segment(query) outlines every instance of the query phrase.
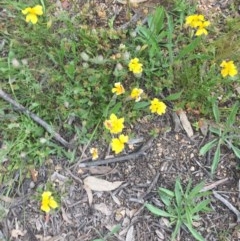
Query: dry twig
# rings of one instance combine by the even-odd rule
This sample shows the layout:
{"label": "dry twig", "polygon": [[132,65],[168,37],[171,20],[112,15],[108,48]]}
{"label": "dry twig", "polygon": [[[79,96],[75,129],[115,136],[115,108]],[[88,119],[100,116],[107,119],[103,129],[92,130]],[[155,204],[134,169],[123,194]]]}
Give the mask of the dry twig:
{"label": "dry twig", "polygon": [[90,162],[81,163],[77,166],[80,167],[80,168],[83,167],[97,166],[102,165],[119,162],[128,160],[137,158],[138,157],[146,154],[146,152],[152,145],[152,141],[153,143],[154,138],[150,138],[137,152],[129,154],[129,155],[122,156],[108,159],[104,160],[101,160]]}
{"label": "dry twig", "polygon": [[71,148],[69,143],[64,139],[58,133],[53,130],[53,128],[39,117],[14,100],[6,93],[1,89],[0,90],[0,97],[12,105],[19,111],[23,113],[31,118],[37,123],[42,126],[45,130],[51,134],[55,140],[62,144],[63,146],[67,148]]}
{"label": "dry twig", "polygon": [[237,222],[240,222],[240,213],[229,201],[224,198],[219,194],[217,192],[213,191],[213,195],[224,204],[233,212],[236,214],[237,218]]}

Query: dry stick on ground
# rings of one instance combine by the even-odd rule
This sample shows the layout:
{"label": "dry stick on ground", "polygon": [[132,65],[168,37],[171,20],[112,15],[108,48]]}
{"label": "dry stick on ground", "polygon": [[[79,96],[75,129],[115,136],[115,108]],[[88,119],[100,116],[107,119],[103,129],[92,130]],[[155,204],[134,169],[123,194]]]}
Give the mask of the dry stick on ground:
{"label": "dry stick on ground", "polygon": [[229,201],[224,198],[219,194],[217,192],[213,191],[213,195],[224,204],[233,212],[236,214],[237,218],[237,222],[240,222],[240,213]]}
{"label": "dry stick on ground", "polygon": [[127,155],[114,158],[112,158],[104,160],[95,161],[91,162],[81,163],[77,166],[80,167],[87,167],[103,165],[113,163],[124,161],[137,158],[138,157],[142,155],[146,155],[146,152],[152,145],[154,138],[150,138],[138,151]]}
{"label": "dry stick on ground", "polygon": [[45,130],[51,134],[55,140],[62,144],[63,146],[67,148],[71,148],[70,144],[64,139],[58,133],[53,130],[53,128],[39,117],[31,112],[20,104],[18,103],[14,100],[6,93],[1,89],[0,90],[0,97],[12,105],[19,111],[25,114],[30,117],[37,123],[42,126]]}

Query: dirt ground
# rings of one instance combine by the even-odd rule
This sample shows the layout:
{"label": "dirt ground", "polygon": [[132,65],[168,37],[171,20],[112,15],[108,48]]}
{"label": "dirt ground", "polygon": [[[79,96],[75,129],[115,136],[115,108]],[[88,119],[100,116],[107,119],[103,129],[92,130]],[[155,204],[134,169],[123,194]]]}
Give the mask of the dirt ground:
{"label": "dirt ground", "polygon": [[[161,241],[169,240],[172,230],[166,218],[155,218],[144,206],[144,202],[150,202],[159,207],[164,207],[157,197],[157,186],[172,189],[178,176],[185,185],[191,178],[195,184],[205,180],[206,186],[212,184],[212,190],[216,191],[238,209],[240,208],[239,197],[239,182],[240,172],[236,168],[236,159],[227,149],[222,155],[218,170],[214,178],[209,175],[213,152],[206,156],[199,156],[199,148],[211,138],[210,134],[205,136],[196,130],[190,139],[182,127],[176,120],[176,114],[169,109],[167,114],[161,117],[156,117],[152,120],[146,119],[139,120],[133,130],[139,138],[138,143],[129,146],[127,152],[133,152],[145,145],[149,139],[148,129],[156,130],[157,136],[151,139],[144,154],[122,161],[106,165],[89,167],[82,167],[80,161],[71,165],[68,160],[61,160],[54,158],[47,160],[45,164],[38,172],[37,180],[28,179],[20,186],[13,182],[8,185],[16,185],[17,196],[11,198],[0,195],[0,203],[8,212],[1,214],[4,218],[0,225],[0,241],[12,240],[21,241],[90,241],[105,235],[116,225],[121,225],[120,231],[107,240],[118,241]],[[213,211],[201,216],[201,220],[193,225],[207,241],[235,241],[240,240],[240,225],[237,221],[236,215],[221,202],[212,196],[211,207]],[[110,15],[116,14],[116,27],[121,28],[136,22],[126,18],[127,10],[126,5],[121,3],[122,1],[97,0],[91,2],[89,15],[95,16],[88,21],[99,26],[105,26]],[[57,192],[62,194],[61,207],[56,211],[47,216],[42,213],[39,208],[40,203],[34,197],[36,191],[45,185],[47,179],[53,183]],[[89,176],[94,176],[112,182],[122,181],[121,185],[111,191],[91,191],[84,186],[84,179]],[[137,20],[143,20],[148,12],[152,10],[160,2],[156,0],[137,4],[131,8],[131,16],[138,14]],[[70,1],[56,1],[56,9],[74,11]],[[178,241],[190,241],[195,240],[187,230],[181,230]],[[199,1],[199,5],[204,11],[208,2],[212,12],[217,9],[210,1]],[[79,8],[87,7],[80,0]],[[219,9],[225,11],[225,6],[217,5]],[[0,192],[4,191],[7,186],[0,186]],[[104,147],[107,154],[108,148]]]}

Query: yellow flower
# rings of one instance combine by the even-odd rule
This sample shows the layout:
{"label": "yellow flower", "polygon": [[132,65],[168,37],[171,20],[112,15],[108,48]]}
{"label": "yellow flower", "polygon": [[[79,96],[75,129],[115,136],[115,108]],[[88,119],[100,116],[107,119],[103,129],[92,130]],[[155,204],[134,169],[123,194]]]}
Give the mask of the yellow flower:
{"label": "yellow flower", "polygon": [[142,70],[142,65],[143,64],[139,63],[139,59],[137,58],[133,58],[135,59],[131,59],[128,65],[130,72],[131,70],[134,74],[138,74],[142,73],[143,69]]}
{"label": "yellow flower", "polygon": [[112,88],[112,93],[116,93],[116,95],[120,95],[124,93],[125,91],[124,87],[123,86],[120,82],[118,82],[113,85],[116,87]]}
{"label": "yellow flower", "polygon": [[198,36],[202,35],[203,34],[207,35],[208,33],[206,29],[204,29],[210,25],[210,22],[209,21],[205,21],[200,23],[199,24],[197,28],[197,31],[195,35]]}
{"label": "yellow flower", "polygon": [[166,105],[162,102],[160,101],[156,98],[154,98],[151,102],[150,109],[152,113],[158,113],[156,114],[161,115],[165,113],[166,111]]}
{"label": "yellow flower", "polygon": [[233,61],[222,61],[221,65],[219,66],[222,67],[221,73],[223,77],[229,76],[228,75],[232,77],[238,74],[238,70],[237,70],[236,66],[235,66]]}
{"label": "yellow flower", "polygon": [[128,142],[128,136],[126,136],[122,134],[118,137],[120,138],[113,138],[111,143],[112,149],[115,153],[116,154],[120,153],[124,148],[124,144]]}
{"label": "yellow flower", "polygon": [[132,99],[135,99],[135,103],[136,102],[140,101],[141,97],[140,95],[143,93],[143,90],[139,88],[134,88],[131,93],[131,95],[130,95]]}
{"label": "yellow flower", "polygon": [[200,24],[205,21],[204,17],[203,15],[193,14],[195,15],[191,15],[187,17],[186,17],[185,21],[186,19],[186,25],[188,25],[193,28],[195,28],[199,26],[199,24]]}
{"label": "yellow flower", "polygon": [[98,157],[98,149],[96,148],[92,148],[91,147],[90,152],[92,155],[92,160],[96,160]]}
{"label": "yellow flower", "polygon": [[47,213],[49,212],[51,208],[54,209],[58,207],[58,204],[57,203],[52,196],[52,193],[50,191],[46,191],[42,193],[42,197],[41,210]]}
{"label": "yellow flower", "polygon": [[22,11],[23,14],[26,15],[26,22],[32,22],[32,24],[36,24],[38,20],[38,15],[43,15],[43,10],[41,5],[36,5],[36,6],[32,8],[30,7],[28,7],[23,10]]}
{"label": "yellow flower", "polygon": [[110,130],[111,133],[116,134],[122,132],[122,131],[124,127],[124,118],[119,118],[119,120],[115,114],[111,114],[110,117],[110,119],[105,121],[104,124],[107,129]]}

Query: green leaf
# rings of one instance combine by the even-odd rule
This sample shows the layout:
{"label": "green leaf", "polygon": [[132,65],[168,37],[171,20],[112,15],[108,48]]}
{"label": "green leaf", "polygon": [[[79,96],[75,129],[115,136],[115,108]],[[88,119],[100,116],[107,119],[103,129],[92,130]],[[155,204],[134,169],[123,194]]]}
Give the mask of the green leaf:
{"label": "green leaf", "polygon": [[218,128],[210,126],[209,129],[211,132],[219,136],[221,136],[222,132],[220,128]]}
{"label": "green leaf", "polygon": [[135,102],[133,109],[135,110],[142,109],[147,108],[145,107],[149,106],[149,102],[143,101],[141,102]]}
{"label": "green leaf", "polygon": [[114,105],[115,106],[110,109],[110,113],[112,113],[117,114],[122,106],[122,102],[118,102]]}
{"label": "green leaf", "polygon": [[213,108],[213,112],[215,120],[217,123],[220,123],[220,114],[218,106],[216,102],[214,102],[212,108]]}
{"label": "green leaf", "polygon": [[157,36],[158,35],[159,35],[164,26],[164,22],[165,12],[163,7],[157,7],[153,15],[148,18],[148,24],[150,29],[153,34]]}
{"label": "green leaf", "polygon": [[163,188],[159,188],[158,191],[159,196],[163,202],[166,206],[170,206],[171,202],[171,201],[173,198],[174,197],[174,193],[171,191],[167,189]]}
{"label": "green leaf", "polygon": [[121,225],[119,224],[115,226],[114,226],[112,230],[104,237],[106,239],[116,233],[121,229]]}
{"label": "green leaf", "polygon": [[170,95],[163,99],[169,101],[173,101],[179,99],[181,96],[183,92],[184,91],[181,91]]}
{"label": "green leaf", "polygon": [[174,190],[176,202],[178,207],[179,207],[181,206],[182,196],[183,191],[182,188],[181,184],[179,179],[177,179],[175,184],[175,188]]}
{"label": "green leaf", "polygon": [[189,196],[191,199],[195,198],[200,191],[201,191],[204,186],[204,182],[202,182],[198,184],[190,191]]}
{"label": "green leaf", "polygon": [[235,155],[239,158],[240,158],[240,149],[239,148],[234,146],[235,145],[231,145],[231,147]]}
{"label": "green leaf", "polygon": [[174,231],[171,236],[171,240],[173,241],[177,238],[176,237],[180,231],[181,226],[182,224],[181,220],[178,219],[176,225],[174,229]]}
{"label": "green leaf", "polygon": [[237,112],[238,112],[239,106],[239,102],[238,102],[233,105],[235,106],[233,106],[229,116],[227,119],[226,124],[227,126],[232,127],[233,123],[234,124]]}
{"label": "green leaf", "polygon": [[201,38],[197,38],[195,39],[188,45],[183,49],[180,51],[176,59],[176,60],[180,60],[184,58],[187,55],[191,55],[194,49],[197,48],[197,47],[201,41]]}
{"label": "green leaf", "polygon": [[200,150],[200,155],[205,155],[209,150],[215,146],[216,146],[218,140],[216,139],[212,140],[211,142],[209,142],[203,146]]}
{"label": "green leaf", "polygon": [[145,204],[145,207],[152,213],[158,216],[165,217],[172,217],[174,216],[170,214],[165,211],[162,210],[150,204]]}
{"label": "green leaf", "polygon": [[197,213],[202,211],[202,212],[206,211],[210,211],[211,209],[208,207],[207,206],[211,201],[212,200],[209,199],[205,200],[199,203],[193,208],[192,213],[192,214]]}
{"label": "green leaf", "polygon": [[172,198],[174,197],[174,192],[173,192],[170,190],[164,188],[160,188],[158,189],[161,196],[161,194],[164,194]]}
{"label": "green leaf", "polygon": [[190,207],[186,209],[186,217],[187,223],[192,223],[192,210],[190,208]]}
{"label": "green leaf", "polygon": [[215,153],[214,156],[213,161],[211,167],[211,174],[215,174],[214,173],[218,165],[220,158],[220,149],[221,143],[219,142]]}
{"label": "green leaf", "polygon": [[187,223],[184,222],[185,225],[194,237],[195,238],[199,241],[205,241],[205,239],[193,228],[191,224]]}

